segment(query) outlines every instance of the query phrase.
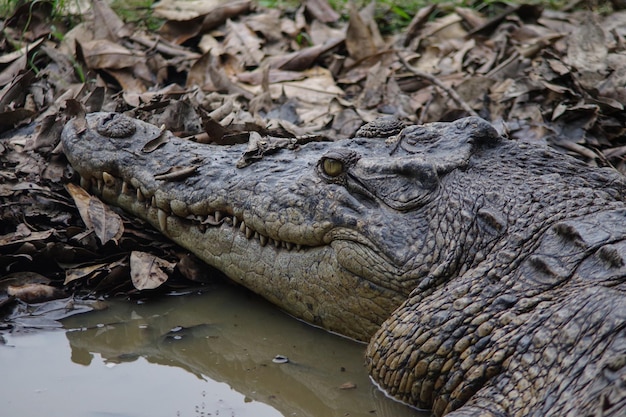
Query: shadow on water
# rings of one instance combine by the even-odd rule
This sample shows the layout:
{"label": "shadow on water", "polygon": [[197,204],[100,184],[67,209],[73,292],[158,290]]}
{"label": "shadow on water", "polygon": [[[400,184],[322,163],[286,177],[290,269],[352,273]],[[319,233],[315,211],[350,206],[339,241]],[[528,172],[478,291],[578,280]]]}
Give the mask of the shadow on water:
{"label": "shadow on water", "polygon": [[[269,405],[285,416],[308,416],[313,417],[354,416],[428,416],[387,398],[371,384],[364,367],[364,344],[357,343],[309,326],[288,316],[254,296],[229,287],[219,287],[206,293],[162,298],[142,303],[112,301],[107,309],[66,318],[63,322],[71,348],[71,356],[74,363],[89,365],[96,354],[109,364],[131,362],[143,358],[150,363],[181,368],[201,379],[224,382],[245,396],[247,401],[258,401]],[[289,359],[287,363],[275,363],[278,354]]]}

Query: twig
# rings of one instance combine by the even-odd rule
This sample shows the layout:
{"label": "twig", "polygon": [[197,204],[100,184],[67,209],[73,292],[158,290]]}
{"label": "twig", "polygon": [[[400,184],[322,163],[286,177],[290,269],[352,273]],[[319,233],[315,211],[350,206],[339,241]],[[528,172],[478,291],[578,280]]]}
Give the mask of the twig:
{"label": "twig", "polygon": [[443,84],[440,80],[430,74],[424,72],[414,67],[407,62],[404,57],[397,53],[398,57],[406,68],[415,75],[419,77],[424,79],[442,90],[458,105],[464,110],[471,115],[479,117],[477,113],[452,89]]}

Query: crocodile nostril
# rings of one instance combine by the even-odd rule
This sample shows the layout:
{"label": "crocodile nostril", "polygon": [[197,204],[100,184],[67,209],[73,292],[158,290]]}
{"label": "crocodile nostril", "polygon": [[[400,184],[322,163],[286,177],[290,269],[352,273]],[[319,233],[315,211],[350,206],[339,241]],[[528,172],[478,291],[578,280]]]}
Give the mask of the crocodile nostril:
{"label": "crocodile nostril", "polygon": [[115,113],[111,113],[102,118],[98,123],[96,130],[100,135],[112,138],[127,138],[133,135],[136,130],[136,124],[134,120],[120,114]]}

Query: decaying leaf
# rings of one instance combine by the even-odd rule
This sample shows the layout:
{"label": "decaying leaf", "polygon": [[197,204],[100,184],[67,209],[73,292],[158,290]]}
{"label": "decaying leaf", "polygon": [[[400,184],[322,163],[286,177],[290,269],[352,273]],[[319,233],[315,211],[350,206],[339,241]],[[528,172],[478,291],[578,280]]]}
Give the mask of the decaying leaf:
{"label": "decaying leaf", "polygon": [[179,181],[184,179],[194,174],[199,167],[198,165],[191,165],[186,167],[181,167],[177,166],[171,167],[165,172],[154,176],[154,179],[158,181]]}
{"label": "decaying leaf", "polygon": [[39,303],[56,299],[68,297],[64,291],[46,284],[41,284],[33,283],[31,284],[26,284],[18,286],[10,286],[6,289],[8,295],[19,299],[27,303]]}
{"label": "decaying leaf", "polygon": [[74,281],[88,277],[98,271],[102,270],[102,269],[109,264],[103,263],[94,264],[82,267],[74,268],[66,270],[66,274],[65,279],[63,285],[66,285]]}
{"label": "decaying leaf", "polygon": [[50,229],[45,231],[28,233],[28,235],[21,235],[17,233],[13,233],[6,235],[0,237],[0,248],[6,245],[12,245],[21,244],[26,242],[39,241],[44,241],[50,237],[51,237],[55,230]]}
{"label": "decaying leaf", "polygon": [[94,34],[96,39],[107,39],[113,42],[117,42],[122,37],[126,35],[124,31],[124,23],[111,8],[109,2],[102,0],[91,0],[94,13],[94,26],[95,32]]}
{"label": "decaying leaf", "polygon": [[240,59],[241,64],[245,66],[258,66],[261,62],[264,56],[262,49],[262,41],[247,25],[231,21],[227,21],[227,34],[224,41],[224,47],[232,55],[238,55]]}
{"label": "decaying leaf", "polygon": [[142,152],[149,153],[153,152],[154,151],[164,145],[169,141],[169,137],[165,134],[161,134],[161,135],[146,142],[142,148]]}
{"label": "decaying leaf", "polygon": [[103,246],[110,241],[114,241],[117,244],[124,231],[124,227],[123,222],[119,215],[113,211],[98,198],[89,194],[79,186],[70,183],[65,186],[72,197],[87,228],[93,230]]}
{"label": "decaying leaf", "polygon": [[356,7],[355,3],[350,3],[350,18],[347,30],[346,41],[346,46],[350,55],[354,60],[358,61],[376,54],[378,50],[375,39],[370,27],[361,17]]}
{"label": "decaying leaf", "polygon": [[43,284],[47,285],[51,283],[50,279],[38,273],[30,271],[24,271],[22,272],[10,273],[0,278],[0,292],[6,291],[8,287],[20,287],[24,285],[31,284]]}
{"label": "decaying leaf", "polygon": [[141,290],[153,289],[157,288],[167,281],[168,277],[174,270],[175,264],[145,252],[133,251],[130,258],[130,273],[133,285],[136,289]]}
{"label": "decaying leaf", "polygon": [[[229,19],[234,17],[240,14],[248,12],[252,6],[252,2],[247,0],[235,1],[223,1],[210,3],[200,2],[192,2],[172,0],[170,1],[160,1],[161,7],[155,7],[156,14],[170,18],[160,29],[160,34],[170,41],[180,45],[187,40],[200,34],[205,33],[224,23]],[[202,7],[201,3],[205,3],[209,7]],[[183,4],[191,3],[190,7]]]}
{"label": "decaying leaf", "polygon": [[336,22],[341,16],[334,10],[332,8],[326,0],[307,0],[305,3],[308,11],[315,16],[315,18],[319,21],[326,23]]}
{"label": "decaying leaf", "polygon": [[84,59],[89,68],[96,69],[119,69],[131,67],[142,62],[145,58],[139,53],[130,50],[116,43],[103,39],[92,40],[94,41],[81,42],[81,47]]}

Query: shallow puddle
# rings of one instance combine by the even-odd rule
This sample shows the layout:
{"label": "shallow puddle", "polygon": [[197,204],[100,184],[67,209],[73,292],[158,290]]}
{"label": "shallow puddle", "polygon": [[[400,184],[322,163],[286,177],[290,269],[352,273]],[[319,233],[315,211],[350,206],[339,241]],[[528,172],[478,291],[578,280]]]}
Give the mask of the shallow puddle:
{"label": "shallow puddle", "polygon": [[203,293],[164,297],[143,303],[109,300],[107,309],[78,315],[63,320],[64,331],[41,331],[18,335],[4,334],[5,344],[0,347],[0,368],[5,379],[0,394],[3,415],[12,416],[38,415],[97,416],[250,416],[259,417],[282,416],[338,417],[393,416],[428,416],[387,398],[369,382],[363,363],[364,345],[328,333],[297,321],[252,295],[235,288],[220,287]]}

